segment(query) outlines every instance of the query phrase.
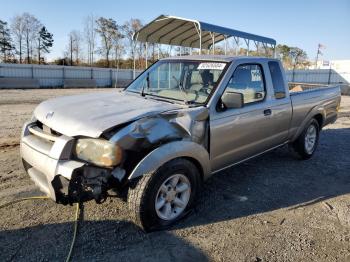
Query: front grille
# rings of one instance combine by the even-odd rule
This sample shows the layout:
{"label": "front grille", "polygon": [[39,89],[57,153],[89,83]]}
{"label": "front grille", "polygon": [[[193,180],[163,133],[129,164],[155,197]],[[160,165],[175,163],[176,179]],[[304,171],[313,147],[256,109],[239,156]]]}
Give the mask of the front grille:
{"label": "front grille", "polygon": [[52,129],[46,125],[39,121],[36,121],[36,126],[40,128],[44,133],[49,134],[55,136],[61,136],[62,134]]}
{"label": "front grille", "polygon": [[56,141],[61,135],[61,134],[53,130],[47,126],[42,123],[38,121],[32,125],[28,127],[30,133],[36,137],[46,142],[50,142],[52,143]]}

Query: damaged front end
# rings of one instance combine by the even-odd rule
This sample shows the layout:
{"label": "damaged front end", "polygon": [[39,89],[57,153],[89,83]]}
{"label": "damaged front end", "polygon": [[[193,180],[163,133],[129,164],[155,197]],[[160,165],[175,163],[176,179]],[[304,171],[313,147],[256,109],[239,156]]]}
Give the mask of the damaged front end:
{"label": "damaged front end", "polygon": [[113,131],[106,133],[106,136],[110,138],[110,140],[118,145],[125,150],[137,152],[147,151],[168,142],[178,140],[185,140],[194,142],[202,145],[207,149],[208,113],[208,109],[205,107],[194,107],[173,111],[169,111],[153,116],[145,117],[135,121],[115,132]]}
{"label": "damaged front end", "polygon": [[129,176],[143,158],[153,150],[165,144],[175,141],[192,141],[202,146],[208,150],[208,110],[204,107],[197,107],[195,108],[189,108],[173,111],[169,111],[155,115],[141,118],[125,125],[123,127],[115,128],[104,133],[104,137],[117,146],[122,149],[122,157],[118,166],[111,169],[96,167],[84,166],[73,175],[69,187],[68,194],[71,201],[84,201],[94,199],[97,203],[101,203],[108,195],[107,190],[114,189],[120,193],[130,185]]}
{"label": "damaged front end", "polygon": [[[127,184],[131,178],[131,174],[137,169],[148,169],[144,165],[143,161],[146,157],[157,149],[161,148],[165,145],[171,143],[185,141],[198,145],[208,156],[209,146],[209,116],[207,107],[191,107],[172,111],[168,111],[150,116],[144,117],[127,124],[125,126],[110,130],[104,134],[105,137],[123,149],[123,159],[119,167],[120,170],[124,171],[123,176],[118,177],[119,181]],[[173,153],[173,158],[180,157],[173,152],[167,150],[166,155],[171,158]],[[159,169],[162,159],[162,155],[157,160]],[[194,151],[188,155],[196,155]],[[153,163],[152,166],[157,165],[157,163]]]}
{"label": "damaged front end", "polygon": [[27,139],[31,143],[37,140],[41,143],[44,137],[35,137],[26,130],[21,143],[22,155],[26,170],[37,185],[55,201],[64,205],[92,200],[102,204],[112,190],[120,195],[127,190],[131,183],[129,176],[149,153],[165,144],[176,141],[190,141],[200,145],[208,151],[208,111],[206,107],[193,107],[159,113],[137,119],[110,129],[102,134],[100,138],[71,138],[62,135],[50,144],[51,149],[47,155],[43,154],[33,157],[33,145],[28,144]]}
{"label": "damaged front end", "polygon": [[56,202],[64,205],[68,204],[85,202],[91,200],[95,200],[97,204],[104,202],[107,197],[107,192],[114,183],[110,170],[103,168],[91,166],[83,166],[83,167],[76,169],[72,175],[71,179],[69,180],[64,177],[59,175],[55,177],[52,183],[53,187],[55,191],[56,198]]}

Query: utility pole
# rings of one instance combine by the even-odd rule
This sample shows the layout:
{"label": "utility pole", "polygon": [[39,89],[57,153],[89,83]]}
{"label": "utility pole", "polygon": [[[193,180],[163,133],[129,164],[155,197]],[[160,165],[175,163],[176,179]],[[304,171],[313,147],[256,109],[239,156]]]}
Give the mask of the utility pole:
{"label": "utility pole", "polygon": [[70,64],[72,67],[73,63],[73,39],[71,35],[70,37]]}
{"label": "utility pole", "polygon": [[317,69],[318,58],[320,53],[320,44],[318,44],[317,55],[316,56],[315,65],[315,69]]}
{"label": "utility pole", "polygon": [[320,44],[318,44],[318,46],[316,58],[315,65],[315,69],[317,69],[317,66],[319,55],[323,55],[323,52],[322,54],[321,49],[324,49],[325,47],[324,45]]}

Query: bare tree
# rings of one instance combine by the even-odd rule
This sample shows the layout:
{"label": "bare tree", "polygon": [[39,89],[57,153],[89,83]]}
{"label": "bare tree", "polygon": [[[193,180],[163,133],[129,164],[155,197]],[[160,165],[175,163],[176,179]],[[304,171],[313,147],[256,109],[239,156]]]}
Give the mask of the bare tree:
{"label": "bare tree", "polygon": [[96,42],[96,24],[95,20],[96,20],[95,16],[92,14],[91,14],[84,19],[84,36],[87,44],[88,62],[89,65],[93,65],[94,61],[94,57]]}
{"label": "bare tree", "polygon": [[66,56],[70,58],[70,64],[72,67],[73,63],[73,59],[74,45],[74,41],[73,34],[71,33],[67,36],[69,37],[69,41],[65,55]]}
{"label": "bare tree", "polygon": [[117,29],[113,35],[112,38],[113,45],[115,58],[115,67],[119,69],[119,63],[121,56],[124,51],[124,46],[122,42],[122,40],[124,37],[120,29],[120,26],[117,25]]}
{"label": "bare tree", "polygon": [[81,59],[82,55],[82,36],[80,32],[75,30],[71,33],[73,33],[74,41],[74,46],[73,44],[75,57],[76,64],[80,64]]}
{"label": "bare tree", "polygon": [[23,17],[19,15],[17,15],[12,19],[11,24],[11,32],[14,37],[16,44],[15,43],[16,52],[19,56],[19,62],[22,63],[23,61],[22,57],[23,51],[24,31],[24,26]]}
{"label": "bare tree", "polygon": [[114,50],[115,62],[115,66],[118,70],[120,66],[120,60],[123,54],[125,54],[125,48],[123,44],[121,43],[119,44],[114,45]]}
{"label": "bare tree", "polygon": [[[142,24],[140,20],[138,19],[133,19],[133,18],[126,22],[125,22],[122,28],[128,41],[128,46],[130,46],[129,53],[130,53],[133,60],[137,59],[136,58],[136,53],[139,53],[139,59],[142,54],[143,46],[140,42],[139,44],[135,41],[133,39],[134,34],[142,28]],[[139,67],[141,66],[139,60]]]}
{"label": "bare tree", "polygon": [[102,17],[101,17],[96,21],[97,29],[96,27],[96,32],[100,35],[102,43],[101,51],[105,56],[106,62],[108,68],[110,66],[110,62],[109,57],[112,49],[114,45],[114,41],[113,41],[115,37],[118,32],[118,27],[116,21],[110,18],[109,19]]}
{"label": "bare tree", "polygon": [[24,37],[26,49],[27,59],[27,63],[31,63],[32,54],[34,49],[33,45],[37,42],[36,40],[39,32],[42,27],[42,25],[38,19],[34,16],[28,13],[23,13],[22,15],[24,30]]}
{"label": "bare tree", "polygon": [[70,58],[70,64],[73,65],[73,61],[75,60],[75,64],[77,64],[77,66],[80,62],[81,48],[81,43],[82,39],[80,31],[74,30],[70,32],[68,36],[69,40],[67,48],[67,53],[65,54],[68,54]]}

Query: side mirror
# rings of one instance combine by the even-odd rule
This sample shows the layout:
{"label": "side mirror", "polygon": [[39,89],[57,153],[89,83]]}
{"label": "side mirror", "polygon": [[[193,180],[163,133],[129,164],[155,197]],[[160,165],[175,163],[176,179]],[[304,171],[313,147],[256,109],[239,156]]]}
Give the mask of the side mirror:
{"label": "side mirror", "polygon": [[225,108],[242,108],[244,104],[244,98],[242,93],[235,92],[229,91],[226,90],[222,96],[221,99],[222,103],[227,107]]}

